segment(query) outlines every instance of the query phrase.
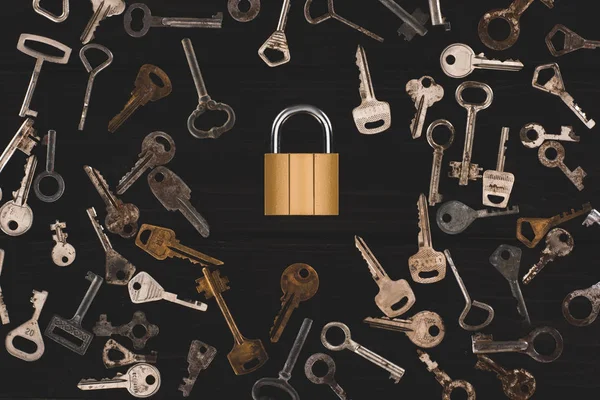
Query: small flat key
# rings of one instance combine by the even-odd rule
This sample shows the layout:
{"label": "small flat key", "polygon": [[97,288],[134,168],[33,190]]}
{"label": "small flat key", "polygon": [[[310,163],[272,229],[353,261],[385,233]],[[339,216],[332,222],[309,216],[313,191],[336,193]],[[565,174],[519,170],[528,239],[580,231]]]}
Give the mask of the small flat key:
{"label": "small flat key", "polygon": [[372,327],[392,331],[405,333],[411,342],[422,348],[431,348],[435,347],[441,343],[445,336],[445,327],[441,318],[437,313],[430,311],[422,311],[407,319],[391,319],[387,317],[378,318],[366,317],[363,321]]}
{"label": "small flat key", "polygon": [[503,126],[500,140],[496,170],[486,170],[483,175],[482,194],[482,202],[484,206],[500,208],[506,208],[508,204],[515,180],[514,174],[504,171],[506,146],[505,145],[508,140],[510,128]]}
{"label": "small flat key", "polygon": [[[6,337],[5,342],[5,346],[8,352],[15,357],[30,362],[38,360],[43,354],[45,350],[45,347],[42,335],[38,324],[38,320],[48,295],[48,292],[44,291],[40,292],[33,289],[33,295],[30,300],[34,308],[34,313],[31,319],[9,332]],[[16,336],[34,343],[36,347],[35,351],[31,353],[16,348],[13,343]]]}
{"label": "small flat key", "polygon": [[[7,307],[5,303],[1,287],[0,288],[0,321],[2,325],[6,325],[10,323],[10,320]],[[1,273],[3,268],[5,256],[5,251],[2,249],[0,249],[0,275]]]}
{"label": "small flat key", "polygon": [[54,232],[53,238],[55,245],[52,250],[51,255],[53,262],[57,265],[62,267],[71,265],[76,257],[76,251],[74,247],[66,241],[68,234],[64,230],[66,227],[66,223],[57,221],[55,223],[50,225],[50,230]]}
{"label": "small flat key", "polygon": [[93,390],[116,389],[127,389],[132,396],[139,398],[146,398],[151,396],[158,392],[161,384],[161,378],[159,370],[156,367],[146,363],[139,363],[129,368],[125,374],[119,373],[113,378],[109,379],[106,378],[101,380],[89,379],[81,379],[77,386],[81,390]]}
{"label": "small flat key", "polygon": [[456,389],[463,389],[466,393],[468,400],[476,400],[476,395],[475,390],[471,383],[463,380],[453,380],[442,370],[438,366],[437,362],[433,362],[428,354],[418,348],[417,353],[420,360],[427,366],[427,370],[433,373],[436,379],[443,389],[442,396],[442,400],[450,400],[452,392]]}
{"label": "small flat key", "polygon": [[[546,37],[545,41],[548,48],[553,56],[558,57],[562,56],[580,49],[593,49],[600,48],[600,40],[587,40],[565,26],[561,24],[556,24]],[[561,48],[557,49],[552,41],[555,36],[559,32],[564,36],[563,43]]]}
{"label": "small flat key", "polygon": [[205,303],[199,301],[187,300],[180,300],[177,295],[173,293],[165,291],[161,285],[151,276],[145,272],[140,272],[128,282],[128,289],[131,301],[136,304],[152,302],[162,300],[166,300],[173,303],[185,306],[192,309],[200,311],[206,311],[208,307]]}
{"label": "small flat key", "polygon": [[[218,29],[222,28],[223,17],[223,13],[219,12],[210,18],[194,18],[172,17],[162,17],[152,16],[150,9],[144,3],[134,3],[129,6],[124,16],[124,28],[127,34],[135,38],[139,38],[145,36],[152,27],[185,28],[203,28]],[[139,31],[133,29],[133,13],[137,10],[141,10],[142,20],[142,27]]]}
{"label": "small flat key", "polygon": [[45,17],[53,22],[57,23],[61,23],[65,21],[68,17],[70,12],[69,0],[62,0],[62,11],[60,15],[57,15],[43,8],[42,8],[40,4],[41,0],[33,0],[33,8],[36,13]]}
{"label": "small flat key", "polygon": [[[135,88],[131,93],[131,97],[121,112],[110,121],[108,127],[109,132],[113,133],[140,107],[145,105],[150,101],[155,102],[169,95],[172,90],[172,84],[167,74],[162,70],[156,66],[149,64],[145,64],[140,68],[134,84]],[[151,79],[151,75],[156,76],[161,83],[160,86]]]}
{"label": "small flat key", "polygon": [[[109,339],[106,343],[103,350],[102,359],[104,364],[107,369],[125,366],[137,363],[150,363],[155,364],[157,361],[157,352],[153,351],[147,355],[133,353],[125,347],[113,339]],[[121,358],[113,360],[110,356],[111,351],[121,353]]]}
{"label": "small flat key", "polygon": [[[449,250],[445,250],[444,253],[447,260],[454,274],[465,300],[465,307],[459,317],[459,324],[464,330],[471,331],[475,331],[480,330],[488,326],[493,321],[495,314],[494,309],[487,304],[477,301],[472,301],[470,296],[462,279],[460,276],[452,258]],[[472,307],[479,308],[487,312],[488,316],[484,322],[476,326],[467,324],[465,320]]]}
{"label": "small flat key", "polygon": [[397,31],[399,36],[404,36],[406,41],[411,41],[415,35],[425,36],[428,32],[424,25],[429,20],[429,16],[417,7],[412,15],[393,0],[379,0],[382,4],[403,21],[403,23]]}
{"label": "small flat key", "polygon": [[582,224],[583,225],[587,227],[589,227],[595,224],[596,224],[600,225],[600,213],[597,209],[592,209]]}
{"label": "small flat key", "polygon": [[0,172],[2,171],[12,157],[16,150],[19,150],[28,156],[30,156],[33,149],[38,143],[40,139],[36,134],[36,130],[33,126],[34,122],[33,118],[26,118],[25,120],[17,132],[0,156]]}
{"label": "small flat key", "polygon": [[[564,164],[565,152],[564,147],[559,142],[549,141],[541,145],[538,151],[538,157],[542,165],[548,168],[554,168],[558,167],[569,179],[576,187],[581,192],[584,188],[583,180],[588,174],[580,167],[578,167],[572,171]],[[547,153],[549,149],[554,149],[556,153],[556,157],[552,159],[548,157]]]}
{"label": "small flat key", "polygon": [[411,96],[417,110],[415,116],[412,120],[410,126],[412,138],[415,139],[421,137],[424,125],[426,120],[427,110],[434,104],[440,101],[444,96],[444,90],[442,86],[436,83],[432,77],[428,76],[424,76],[419,79],[414,79],[409,81],[406,86],[406,91],[409,96]]}
{"label": "small flat key", "polygon": [[[588,288],[580,290],[576,290],[568,294],[562,302],[562,311],[565,318],[570,324],[579,327],[588,326],[596,320],[600,311],[600,282]],[[577,318],[572,315],[570,311],[570,303],[576,298],[583,298],[587,299],[591,307],[591,310],[587,317],[583,318]]]}
{"label": "small flat key", "polygon": [[451,25],[442,14],[440,0],[429,0],[429,5],[432,24],[434,26],[444,26],[446,31],[451,31]]}
{"label": "small flat key", "polygon": [[[44,135],[43,142],[47,147],[46,169],[35,177],[33,184],[34,191],[38,199],[44,202],[50,203],[55,202],[61,198],[65,190],[65,183],[63,177],[54,170],[56,147],[56,131],[52,130],[49,130],[47,135]],[[41,183],[45,178],[50,178],[56,182],[56,192],[51,195],[47,195],[41,191]]]}
{"label": "small flat key", "polygon": [[572,126],[561,126],[561,130],[559,134],[548,134],[543,126],[538,123],[529,123],[524,125],[520,132],[520,138],[523,145],[528,148],[536,148],[541,146],[546,141],[555,141],[578,142],[580,141],[580,137],[576,135]]}
{"label": "small flat key", "polygon": [[[265,63],[270,67],[276,67],[288,63],[291,59],[291,55],[287,41],[285,30],[291,5],[291,0],[283,0],[283,3],[281,12],[276,30],[271,35],[259,49],[258,54]],[[267,49],[271,52],[272,56],[267,53]]]}
{"label": "small flat key", "polygon": [[27,203],[27,201],[37,164],[37,159],[34,154],[28,157],[25,167],[25,173],[18,190],[13,192],[13,199],[5,203],[0,209],[0,229],[6,234],[10,236],[19,236],[24,234],[30,229],[33,224],[33,211]]}
{"label": "small flat key", "polygon": [[[150,323],[147,319],[145,314],[141,311],[136,311],[133,315],[132,319],[129,323],[115,327],[107,319],[107,314],[101,314],[99,320],[95,325],[93,329],[94,334],[101,337],[109,337],[113,335],[128,337],[132,342],[134,349],[139,350],[145,348],[147,341],[159,334],[159,330],[158,326]],[[139,326],[139,327],[143,328],[144,336],[138,337],[134,332],[134,328]]]}
{"label": "small flat key", "polygon": [[[344,400],[349,400],[348,396],[345,391],[335,380],[335,376],[336,366],[334,360],[329,355],[322,353],[315,353],[308,358],[305,364],[305,368],[304,368],[306,377],[314,384],[325,384],[329,386],[339,399]],[[317,376],[313,371],[313,366],[317,363],[324,363],[328,369],[324,376]]]}
{"label": "small flat key", "polygon": [[469,227],[476,219],[518,214],[519,210],[519,206],[512,206],[506,209],[490,210],[487,209],[475,210],[461,202],[452,200],[442,204],[438,210],[436,216],[436,221],[439,227],[443,232],[451,235],[455,235],[461,233]]}
{"label": "small flat key", "polygon": [[283,294],[281,298],[281,308],[275,319],[269,334],[271,343],[278,342],[290,318],[293,311],[298,307],[300,303],[309,300],[317,293],[319,286],[319,277],[317,272],[310,265],[301,263],[295,263],[286,268],[282,274],[280,283]]}
{"label": "small flat key", "polygon": [[87,44],[94,39],[95,32],[97,28],[103,20],[109,17],[120,15],[125,11],[125,7],[126,5],[124,0],[91,0],[93,10],[93,14],[85,28],[80,38],[81,44]]}
{"label": "small flat key", "polygon": [[[444,151],[448,149],[453,144],[455,136],[455,128],[449,121],[442,119],[438,119],[430,124],[427,131],[426,137],[429,144],[434,150],[433,155],[432,168],[429,193],[429,205],[433,207],[437,204],[442,202],[444,196],[439,191],[439,186],[441,175],[442,164]],[[433,137],[433,131],[439,126],[444,126],[450,131],[450,137],[446,143],[440,144],[435,141]]]}
{"label": "small flat key", "polygon": [[215,358],[217,351],[214,347],[206,344],[198,340],[193,340],[191,343],[187,358],[188,366],[188,377],[183,378],[184,383],[179,385],[178,390],[182,392],[184,398],[189,396],[198,377],[200,372],[207,369]]}
{"label": "small flat key", "polygon": [[260,0],[248,0],[243,3],[248,4],[249,2],[249,7],[245,10],[240,9],[239,5],[244,1],[242,0],[228,0],[227,6],[230,14],[233,19],[240,22],[247,22],[251,21],[257,17],[260,11],[261,5]]}
{"label": "small flat key", "polygon": [[495,373],[501,381],[504,393],[510,400],[527,400],[535,393],[536,387],[536,381],[533,375],[525,369],[519,369],[507,370],[488,357],[483,355],[477,355],[478,360],[475,366],[476,369]]}
{"label": "small flat key", "polygon": [[408,311],[414,304],[416,300],[414,293],[409,284],[406,280],[402,279],[395,281],[391,280],[383,268],[362,238],[355,235],[355,245],[366,262],[373,278],[379,287],[379,292],[375,297],[375,303],[386,316],[393,318],[401,315]]}
{"label": "small flat key", "polygon": [[574,240],[570,233],[561,228],[555,228],[549,232],[546,238],[546,247],[542,252],[540,260],[523,276],[522,282],[525,284],[529,284],[537,275],[549,262],[554,261],[556,257],[563,257],[571,253],[574,247]]}
{"label": "small flat key", "polygon": [[[84,103],[79,125],[77,130],[83,131],[91,98],[92,90],[96,75],[110,65],[114,58],[113,53],[107,48],[99,44],[92,43],[84,46],[80,49],[79,56],[86,70],[89,74],[88,81],[84,98]],[[93,68],[89,62],[86,53],[90,49],[96,49],[104,53],[108,57],[104,62]]]}
{"label": "small flat key", "polygon": [[[404,374],[405,370],[363,346],[352,340],[350,330],[347,325],[340,322],[330,322],[323,327],[321,334],[321,342],[328,350],[335,351],[340,351],[346,349],[355,353],[390,373],[390,377],[396,384],[400,381]],[[326,336],[329,329],[336,328],[341,329],[345,337],[343,342],[338,345],[334,345],[328,341]]]}
{"label": "small flat key", "polygon": [[[589,119],[580,107],[576,104],[574,99],[566,90],[560,70],[559,66],[555,63],[540,65],[535,70],[532,82],[533,87],[542,91],[552,94],[561,98],[561,99],[589,129],[592,129],[596,124],[593,119]],[[554,70],[554,75],[545,83],[543,85],[539,83],[539,76],[542,71],[550,69]]]}
{"label": "small flat key", "polygon": [[482,53],[476,55],[472,48],[465,44],[457,43],[448,46],[441,52],[440,61],[443,72],[447,75],[453,78],[463,78],[469,75],[476,69],[494,70],[505,71],[510,71],[514,72],[522,70],[524,67],[523,63],[518,60],[513,60],[501,61],[494,59],[489,59]]}

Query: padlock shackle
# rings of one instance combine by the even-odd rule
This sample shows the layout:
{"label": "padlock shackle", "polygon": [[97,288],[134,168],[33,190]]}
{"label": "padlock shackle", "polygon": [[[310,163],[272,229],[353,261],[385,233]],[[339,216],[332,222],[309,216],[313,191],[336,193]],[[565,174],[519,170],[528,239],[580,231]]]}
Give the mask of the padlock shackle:
{"label": "padlock shackle", "polygon": [[308,114],[314,117],[321,124],[324,135],[324,143],[325,153],[332,153],[332,125],[326,114],[318,108],[313,105],[297,105],[286,108],[275,118],[272,128],[271,145],[271,153],[280,153],[280,131],[284,123],[291,117],[297,114]]}

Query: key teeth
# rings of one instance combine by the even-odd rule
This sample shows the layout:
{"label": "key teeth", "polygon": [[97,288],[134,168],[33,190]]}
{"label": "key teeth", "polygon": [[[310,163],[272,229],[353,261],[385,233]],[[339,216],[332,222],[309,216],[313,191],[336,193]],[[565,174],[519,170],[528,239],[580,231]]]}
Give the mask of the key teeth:
{"label": "key teeth", "polygon": [[140,153],[138,156],[138,160],[134,165],[119,181],[117,187],[117,193],[118,195],[122,195],[126,190],[127,189],[123,190],[123,187],[126,182],[126,181],[130,180],[130,177],[139,169],[140,165],[144,164],[146,161],[146,153],[144,152],[145,153]]}

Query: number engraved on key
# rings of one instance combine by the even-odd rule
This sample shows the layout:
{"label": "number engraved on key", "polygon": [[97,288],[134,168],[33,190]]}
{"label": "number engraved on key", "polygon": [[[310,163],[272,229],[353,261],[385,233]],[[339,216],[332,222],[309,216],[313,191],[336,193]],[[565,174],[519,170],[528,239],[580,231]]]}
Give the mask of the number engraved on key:
{"label": "number engraved on key", "polygon": [[[113,339],[109,339],[104,346],[102,357],[104,365],[107,369],[125,366],[137,363],[151,363],[153,364],[157,362],[157,352],[153,351],[147,355],[133,353],[125,347]],[[115,359],[111,359],[111,352],[116,352],[121,354],[121,358]]]}
{"label": "number engraved on key", "polygon": [[524,284],[529,284],[547,264],[559,257],[564,257],[572,252],[574,245],[574,240],[570,233],[561,228],[555,228],[549,232],[546,238],[546,247],[542,252],[540,260],[529,270],[522,280]]}
{"label": "number engraved on key", "polygon": [[453,380],[442,370],[438,366],[437,362],[432,361],[429,355],[418,348],[417,353],[420,360],[427,366],[427,370],[433,373],[436,379],[443,389],[442,396],[442,400],[450,400],[452,393],[455,389],[463,389],[466,393],[468,400],[476,400],[476,395],[475,390],[471,383],[463,380]]}
{"label": "number engraved on key", "polygon": [[[33,184],[34,191],[39,200],[50,203],[59,200],[62,196],[65,190],[65,183],[63,177],[54,170],[56,147],[56,131],[52,130],[49,130],[47,135],[44,136],[43,142],[47,147],[46,169],[35,177]],[[51,195],[47,195],[41,191],[41,183],[45,178],[49,178],[55,181],[57,189],[55,193]]]}
{"label": "number engraved on key", "polygon": [[[595,49],[600,47],[600,41],[596,40],[587,40],[565,26],[561,24],[556,24],[546,37],[545,40],[548,48],[553,56],[558,57],[580,49]],[[563,38],[562,46],[558,49],[554,46],[553,39],[558,33],[562,34]]]}
{"label": "number engraved on key", "polygon": [[[445,150],[446,150],[453,144],[455,136],[455,128],[449,121],[442,119],[438,119],[429,125],[426,136],[429,144],[434,150],[433,155],[432,168],[429,193],[429,205],[434,206],[439,203],[441,203],[443,199],[443,195],[439,193],[439,186],[441,174],[443,155]],[[450,131],[450,137],[446,143],[440,144],[435,141],[433,137],[433,131],[439,126],[444,126]]]}
{"label": "number engraved on key", "polygon": [[13,199],[9,201],[0,207],[0,229],[6,234],[10,236],[19,236],[29,231],[33,223],[33,211],[27,203],[29,193],[37,164],[37,160],[34,154],[28,157],[25,167],[25,174],[17,191],[13,192]]}
{"label": "number engraved on key", "polygon": [[445,336],[445,327],[441,318],[437,313],[429,311],[422,311],[407,319],[391,319],[387,317],[377,318],[368,317],[362,321],[373,327],[393,331],[405,333],[409,340],[419,347],[426,348],[431,348],[435,347],[441,343]]}
{"label": "number engraved on key", "polygon": [[443,232],[451,235],[455,235],[460,233],[467,229],[476,219],[501,216],[519,214],[519,206],[512,206],[509,208],[501,210],[489,210],[485,209],[479,210],[475,210],[460,202],[455,200],[444,203],[438,210],[436,216],[436,221],[439,227]]}
{"label": "number engraved on key", "polygon": [[124,0],[91,0],[93,9],[93,14],[85,28],[80,38],[81,44],[86,44],[93,40],[97,28],[104,19],[117,15],[121,15],[125,10],[126,5]]}
{"label": "number engraved on key", "polygon": [[406,86],[406,91],[411,97],[415,105],[416,111],[415,117],[412,120],[410,126],[412,138],[415,139],[421,137],[427,114],[427,110],[434,104],[441,100],[444,96],[444,90],[442,86],[436,83],[432,77],[428,76],[424,76],[419,79],[414,79],[409,81]]}
{"label": "number engraved on key", "polygon": [[[111,51],[103,45],[92,43],[82,47],[79,53],[79,56],[85,68],[89,75],[88,81],[84,98],[84,103],[79,125],[78,130],[82,131],[84,128],[91,99],[92,90],[96,75],[109,66],[112,62],[114,57]],[[94,68],[91,65],[87,57],[86,52],[90,49],[96,49],[104,53],[108,57],[105,61]]]}
{"label": "number engraved on key", "polygon": [[[99,320],[94,327],[93,331],[95,335],[103,337],[109,337],[113,335],[128,337],[132,342],[134,349],[139,350],[143,349],[146,345],[147,341],[159,334],[159,327],[150,323],[142,311],[136,311],[133,315],[132,320],[128,323],[117,327],[113,327],[112,323],[107,320],[107,314],[101,314]],[[134,328],[139,326],[143,328],[144,334],[143,336],[139,337],[134,334]]]}
{"label": "number engraved on key", "polygon": [[179,385],[178,390],[182,392],[183,397],[189,397],[191,391],[197,379],[200,372],[207,369],[215,358],[217,351],[214,347],[206,344],[198,340],[193,340],[191,343],[187,358],[188,366],[188,377],[183,378],[184,383]]}
{"label": "number engraved on key", "polygon": [[161,378],[159,370],[155,366],[145,363],[140,363],[130,367],[126,374],[118,373],[113,379],[104,379],[100,380],[90,379],[81,379],[77,386],[81,390],[94,390],[117,389],[127,389],[132,396],[139,398],[146,398],[151,396],[158,392],[161,384]]}
{"label": "number engraved on key", "polygon": [[76,255],[76,251],[74,247],[66,241],[68,234],[63,231],[66,227],[66,223],[57,221],[55,223],[50,225],[50,230],[55,232],[52,238],[55,241],[55,245],[52,250],[51,255],[54,263],[57,265],[62,267],[71,265],[75,259]]}
{"label": "number engraved on key", "polygon": [[[33,295],[30,300],[34,308],[34,313],[31,319],[8,333],[5,340],[5,347],[10,354],[25,361],[29,361],[30,362],[38,360],[43,354],[45,350],[43,338],[38,324],[38,320],[48,295],[48,292],[44,291],[38,292],[40,291],[33,290]],[[35,344],[37,349],[30,353],[19,349],[14,346],[13,341],[17,336],[25,339]]]}
{"label": "number engraved on key", "polygon": [[[559,142],[549,141],[541,145],[538,151],[538,156],[541,164],[548,168],[559,168],[569,179],[576,187],[581,192],[584,188],[583,180],[588,174],[580,167],[578,167],[572,171],[564,164],[565,154],[564,147]],[[554,149],[556,156],[552,159],[548,154],[548,150]]]}
{"label": "number engraved on key", "polygon": [[463,78],[469,75],[476,69],[496,70],[505,71],[512,71],[514,72],[522,70],[525,66],[518,60],[511,60],[501,61],[494,59],[489,59],[482,53],[476,55],[472,48],[465,44],[457,43],[448,46],[441,52],[440,61],[443,72],[447,75],[453,78]]}
{"label": "number engraved on key", "polygon": [[[322,353],[317,353],[310,356],[307,360],[304,368],[306,377],[314,384],[327,384],[341,400],[348,400],[348,396],[343,388],[336,382],[335,377],[336,366],[334,360],[329,355]],[[313,371],[313,366],[317,363],[324,363],[328,369],[324,376],[317,376]]]}
{"label": "number engraved on key", "polygon": [[520,138],[523,145],[528,148],[536,148],[541,146],[546,141],[551,140],[556,141],[579,142],[581,138],[575,134],[573,127],[569,126],[562,126],[561,129],[560,134],[548,134],[542,125],[538,123],[529,123],[524,125],[520,132]]}

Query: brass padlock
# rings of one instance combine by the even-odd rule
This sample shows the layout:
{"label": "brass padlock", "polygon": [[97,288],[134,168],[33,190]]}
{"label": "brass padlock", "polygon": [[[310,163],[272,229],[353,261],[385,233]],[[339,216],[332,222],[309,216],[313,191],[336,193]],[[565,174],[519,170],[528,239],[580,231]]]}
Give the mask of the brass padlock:
{"label": "brass padlock", "polygon": [[[332,140],[332,128],[330,120],[320,109],[310,105],[296,105],[283,110],[276,118],[272,126],[271,147],[272,153],[265,154],[264,163],[265,215],[304,215],[308,216],[325,215],[339,215],[339,153],[331,154]],[[280,130],[282,126],[290,117],[300,113],[305,113],[311,115],[320,122],[323,129],[325,153],[305,154],[297,154],[280,153]]]}

